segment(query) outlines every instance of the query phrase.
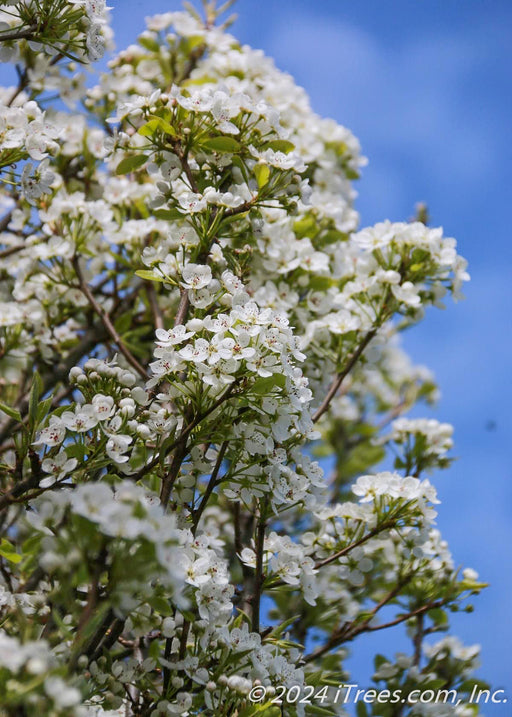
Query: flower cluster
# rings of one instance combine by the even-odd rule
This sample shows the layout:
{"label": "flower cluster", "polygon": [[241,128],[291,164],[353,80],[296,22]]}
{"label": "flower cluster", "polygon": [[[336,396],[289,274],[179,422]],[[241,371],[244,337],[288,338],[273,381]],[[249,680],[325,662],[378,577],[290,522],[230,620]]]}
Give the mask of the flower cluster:
{"label": "flower cluster", "polygon": [[412,419],[402,418],[393,421],[390,439],[399,444],[404,443],[410,435],[414,435],[418,434],[425,437],[426,443],[426,452],[440,456],[445,455],[453,446],[452,436],[453,434],[453,427],[449,424],[445,423],[441,423],[434,419]]}
{"label": "flower cluster", "polygon": [[[105,50],[106,40],[109,36],[108,19],[108,9],[105,0],[57,0],[50,6],[42,5],[24,0],[13,0],[3,4],[9,6],[9,10],[5,9],[0,11],[0,42],[2,42],[2,60],[13,62],[21,60],[25,49],[19,41],[25,39],[29,50],[46,54],[51,60],[60,52],[74,52],[80,61],[95,61],[102,57]],[[26,26],[30,28],[27,33]]]}
{"label": "flower cluster", "polygon": [[16,637],[11,636],[2,629],[0,633],[0,674],[2,674],[2,684],[0,691],[3,707],[8,709],[20,704],[21,694],[35,710],[46,710],[51,709],[52,713],[61,717],[70,717],[76,714],[75,708],[81,704],[82,698],[80,690],[66,682],[58,672],[58,662],[48,643],[43,640],[22,642]]}
{"label": "flower cluster", "polygon": [[446,455],[453,446],[453,427],[447,423],[441,423],[434,419],[410,419],[402,417],[393,421],[391,425],[392,430],[390,434],[380,439],[385,443],[393,442],[399,450],[403,451],[403,457],[397,457],[395,461],[395,468],[405,468],[410,472],[415,466],[415,476],[425,469],[440,468],[446,468],[452,461]]}
{"label": "flower cluster", "polygon": [[422,653],[427,663],[420,668],[417,660],[403,653],[397,653],[393,662],[380,655],[375,661],[376,669],[372,679],[378,684],[385,683],[388,690],[399,689],[401,695],[424,693],[427,698],[432,694],[429,690],[433,687],[435,696],[435,685],[441,684],[449,686],[439,699],[415,699],[410,714],[416,717],[470,717],[475,713],[473,707],[467,703],[475,686],[485,689],[485,684],[466,679],[479,666],[478,657],[481,646],[475,645],[466,648],[456,637],[446,637],[433,644],[425,645]]}
{"label": "flower cluster", "polygon": [[[1,680],[9,708],[33,712],[49,705],[58,716],[249,714],[248,694],[254,686],[297,688],[322,688],[345,679],[346,644],[366,632],[385,628],[381,610],[396,611],[391,624],[407,623],[415,657],[377,665],[376,678],[391,687],[398,681],[436,680],[446,667],[454,684],[466,678],[475,661],[449,638],[437,648],[424,647],[423,672],[416,657],[426,635],[448,626],[448,614],[483,587],[472,570],[458,574],[448,546],[435,526],[436,488],[421,474],[450,464],[452,426],[405,415],[417,402],[434,403],[438,393],[431,372],[412,363],[400,344],[400,332],[451,293],[456,299],[469,275],[453,240],[419,222],[383,223],[359,230],[353,183],[365,163],[357,140],[347,128],[316,116],[304,91],[260,52],[239,44],[216,20],[215,3],[204,3],[205,20],[194,10],[151,17],[138,42],[115,56],[95,86],[88,88],[75,63],[100,56],[110,37],[105,0],[58,0],[53,3],[9,3],[13,13],[2,12],[3,55],[24,69],[18,87],[0,91],[0,169],[5,168],[0,196],[0,363],[0,524],[9,528],[0,545]],[[395,454],[394,472],[376,471],[389,450]],[[305,707],[298,702],[285,705],[290,717],[303,717]],[[51,107],[47,92],[57,91],[68,109]],[[316,458],[333,455],[330,475]]]}
{"label": "flower cluster", "polygon": [[[93,528],[95,536],[85,557],[87,570],[92,570],[94,562],[106,559],[106,546],[108,546],[108,568],[118,577],[110,581],[108,600],[118,613],[125,616],[143,603],[153,590],[158,592],[161,586],[180,603],[185,572],[181,560],[182,550],[180,546],[187,536],[177,528],[171,516],[165,516],[156,498],[137,486],[125,484],[113,491],[107,484],[82,484],[72,491],[60,491],[56,500],[44,495],[39,499],[36,512],[26,517],[32,531],[40,534],[38,562],[45,573],[61,580],[63,585],[69,582],[75,585],[77,567],[84,559],[79,547],[79,537],[85,521]],[[67,528],[54,537],[49,528],[56,520],[65,521]],[[131,569],[126,575],[120,568],[129,553]],[[77,543],[77,548],[69,549],[70,543]]]}

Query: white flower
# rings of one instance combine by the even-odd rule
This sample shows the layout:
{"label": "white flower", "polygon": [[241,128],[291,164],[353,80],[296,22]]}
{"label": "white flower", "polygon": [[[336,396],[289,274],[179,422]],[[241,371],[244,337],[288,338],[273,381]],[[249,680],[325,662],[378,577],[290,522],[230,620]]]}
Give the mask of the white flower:
{"label": "white flower", "polygon": [[179,351],[179,355],[184,359],[198,363],[206,360],[210,351],[209,343],[204,339],[201,338],[196,340],[193,346],[189,344]]}
{"label": "white flower", "polygon": [[220,131],[227,134],[239,134],[239,128],[229,120],[235,117],[240,113],[240,105],[237,100],[237,96],[230,96],[222,91],[218,91],[214,94],[210,112],[214,118]]}
{"label": "white flower", "polygon": [[178,200],[181,207],[191,213],[196,213],[201,211],[206,208],[207,204],[206,198],[205,198],[200,194],[192,192],[186,192],[179,196]]}
{"label": "white flower", "polygon": [[106,445],[106,454],[117,463],[126,463],[130,458],[124,454],[133,440],[131,436],[120,434],[115,434],[110,437]]}
{"label": "white flower", "polygon": [[87,13],[90,18],[101,18],[105,15],[106,11],[112,9],[111,7],[107,7],[105,0],[86,0],[85,4],[85,8]]}
{"label": "white flower", "polygon": [[92,400],[92,406],[94,410],[99,421],[103,421],[111,417],[114,411],[114,399],[110,396],[106,396],[102,394],[96,394]]}
{"label": "white flower", "polygon": [[48,677],[45,681],[44,685],[46,694],[51,698],[56,706],[63,709],[67,709],[79,704],[81,701],[81,694],[79,690],[66,684],[66,683],[61,677]]}
{"label": "white flower", "polygon": [[374,475],[366,475],[358,478],[356,484],[352,486],[352,491],[356,496],[360,496],[362,503],[373,501],[375,497],[387,493],[389,480],[392,475],[391,473],[381,473]]}
{"label": "white flower", "polygon": [[352,241],[363,249],[371,251],[375,249],[386,247],[393,239],[396,233],[396,227],[391,222],[387,221],[376,224],[375,226],[366,228],[357,233],[352,235]]}
{"label": "white flower", "polygon": [[62,443],[66,435],[66,427],[62,419],[56,416],[51,416],[50,419],[49,425],[40,431],[34,444],[35,445],[44,444],[48,446],[54,446]]}
{"label": "white flower", "polygon": [[261,162],[261,163],[268,164],[281,170],[288,170],[292,169],[299,173],[304,171],[306,167],[303,159],[295,152],[291,152],[288,154],[270,149],[259,151],[251,145],[249,148],[250,154]]}
{"label": "white flower", "polygon": [[176,696],[176,701],[168,705],[167,709],[169,714],[180,715],[188,712],[192,704],[192,695],[186,692],[178,692]]}
{"label": "white flower", "polygon": [[349,332],[358,330],[361,325],[361,321],[359,317],[343,309],[337,312],[329,314],[328,316],[324,318],[325,323],[329,329],[334,334],[344,334]]}
{"label": "white flower", "polygon": [[198,290],[207,287],[210,283],[212,279],[212,273],[210,267],[205,265],[189,263],[183,268],[181,285],[188,289]]}
{"label": "white flower", "polygon": [[99,59],[104,55],[106,42],[103,32],[103,24],[96,22],[91,24],[86,35],[86,45],[90,61],[95,61]]}
{"label": "white flower", "polygon": [[78,463],[77,459],[75,458],[68,459],[66,452],[62,450],[51,458],[47,458],[42,461],[41,467],[44,472],[52,474],[50,477],[42,479],[40,482],[40,487],[46,488],[54,484],[54,483],[70,473],[74,470]]}
{"label": "white flower", "polygon": [[404,443],[410,435],[420,434],[425,437],[426,441],[425,451],[430,454],[441,456],[453,447],[453,425],[446,423],[441,423],[434,419],[410,419],[402,417],[393,421],[390,439],[398,443]]}
{"label": "white flower", "polygon": [[181,163],[177,156],[171,154],[160,166],[160,172],[164,180],[165,181],[170,183],[176,179],[180,176],[182,170]]}
{"label": "white flower", "polygon": [[421,301],[417,288],[411,281],[407,281],[400,285],[393,284],[391,287],[392,292],[398,300],[410,306],[416,307],[420,305]]}
{"label": "white flower", "polygon": [[172,346],[181,343],[194,335],[194,331],[187,331],[184,325],[178,325],[168,331],[161,329],[157,329],[155,333],[158,340],[157,345],[162,347],[167,346]]}
{"label": "white flower", "polygon": [[52,172],[48,170],[48,161],[44,160],[33,172],[33,165],[30,163],[25,164],[22,173],[21,184],[24,195],[31,204],[34,204],[36,199],[51,192],[51,185],[54,180],[55,176]]}
{"label": "white flower", "polygon": [[62,413],[61,418],[63,425],[70,430],[80,432],[85,432],[96,426],[99,419],[95,408],[90,404],[86,404],[82,406],[77,405],[73,411],[66,411]]}

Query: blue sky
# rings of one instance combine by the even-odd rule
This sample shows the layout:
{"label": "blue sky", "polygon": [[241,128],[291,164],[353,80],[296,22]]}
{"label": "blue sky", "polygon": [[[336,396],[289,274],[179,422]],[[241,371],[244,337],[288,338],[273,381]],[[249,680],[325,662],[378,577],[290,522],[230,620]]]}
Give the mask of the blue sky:
{"label": "blue sky", "polygon": [[[475,614],[454,616],[454,630],[467,644],[482,644],[482,675],[512,696],[510,646],[512,642],[512,572],[512,487],[508,440],[511,434],[509,358],[511,350],[511,241],[509,235],[511,190],[512,4],[507,0],[300,0],[239,0],[236,7],[239,18],[232,30],[237,37],[274,57],[279,68],[289,71],[308,92],[315,110],[349,127],[358,136],[369,162],[358,185],[357,205],[365,225],[384,219],[401,220],[411,217],[417,200],[427,201],[433,225],[444,225],[445,233],[458,239],[460,252],[469,260],[472,279],[466,290],[467,300],[442,311],[430,310],[423,324],[406,334],[406,346],[415,360],[433,368],[443,393],[434,415],[454,424],[457,460],[448,472],[433,477],[442,499],[438,524],[451,547],[456,563],[473,566],[491,586],[475,603]],[[118,49],[132,42],[142,29],[145,15],[181,8],[175,0],[110,0]],[[407,647],[399,631],[359,641],[351,666],[360,685],[367,684],[374,647],[388,654]],[[485,715],[510,715],[508,705],[485,708]]]}

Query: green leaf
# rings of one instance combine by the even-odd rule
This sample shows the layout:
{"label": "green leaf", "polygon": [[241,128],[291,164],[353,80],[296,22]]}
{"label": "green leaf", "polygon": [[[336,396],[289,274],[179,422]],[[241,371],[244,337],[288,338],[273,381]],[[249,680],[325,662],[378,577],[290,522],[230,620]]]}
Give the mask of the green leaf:
{"label": "green leaf", "polygon": [[181,610],[181,612],[185,620],[189,622],[193,623],[196,618],[195,614],[191,611],[185,610]]}
{"label": "green leaf", "polygon": [[0,410],[8,416],[13,419],[20,422],[23,420],[19,411],[7,405],[0,401]]}
{"label": "green leaf", "polygon": [[163,282],[165,278],[161,276],[152,271],[148,270],[136,270],[135,275],[145,280]]}
{"label": "green leaf", "polygon": [[261,163],[257,163],[254,168],[254,171],[259,189],[261,189],[268,183],[270,176],[270,169],[268,165]]}
{"label": "green leaf", "polygon": [[295,149],[295,145],[291,142],[287,140],[273,140],[268,142],[263,145],[263,149],[270,149],[276,152],[281,152],[287,154]]}
{"label": "green leaf", "polygon": [[347,179],[352,180],[356,180],[360,178],[360,174],[356,171],[348,167],[344,169]]}
{"label": "green leaf", "polygon": [[267,638],[279,638],[287,628],[299,619],[301,615],[297,615],[290,618],[274,628],[269,634]]}
{"label": "green leaf", "polygon": [[325,291],[331,287],[334,282],[332,278],[328,276],[315,276],[311,278],[309,284],[311,289],[317,291]]}
{"label": "green leaf", "polygon": [[158,130],[163,132],[168,135],[175,137],[177,134],[175,128],[163,118],[156,115],[151,115],[149,121],[137,130],[140,135],[147,137],[153,137]]}
{"label": "green leaf", "polygon": [[178,135],[174,127],[167,121],[164,118],[157,115],[151,115],[150,121],[157,121],[159,128],[167,134],[174,137]]}
{"label": "green leaf", "polygon": [[35,371],[29,396],[29,421],[32,426],[35,424],[37,418],[39,398],[43,390],[43,383],[40,374],[36,371]]}
{"label": "green leaf", "polygon": [[336,714],[332,708],[323,707],[314,703],[310,703],[312,704],[308,704],[306,708],[307,714],[314,715],[329,717],[334,717]]}
{"label": "green leaf", "polygon": [[138,39],[139,44],[146,49],[152,52],[158,52],[160,48],[159,44],[156,39],[146,36],[141,35]]}
{"label": "green leaf", "polygon": [[67,446],[66,451],[69,458],[76,458],[79,464],[83,461],[88,452],[86,447],[81,443],[75,443]]}
{"label": "green leaf", "polygon": [[118,333],[122,336],[127,332],[132,324],[133,319],[133,315],[129,312],[124,312],[119,318],[115,320],[114,325]]}
{"label": "green leaf", "polygon": [[436,690],[446,686],[446,679],[444,678],[436,678],[438,679],[428,680],[424,682],[423,683],[423,687],[427,689]]}
{"label": "green leaf", "polygon": [[168,600],[160,596],[152,596],[148,601],[152,608],[159,613],[164,616],[169,616],[172,614],[172,610]]}
{"label": "green leaf", "polygon": [[366,706],[364,702],[360,701],[358,701],[356,707],[356,711],[357,717],[367,717],[368,714]]}
{"label": "green leaf", "polygon": [[117,166],[116,171],[115,170],[116,175],[123,175],[128,173],[142,166],[147,160],[147,155],[133,155],[122,160]]}
{"label": "green leaf", "polygon": [[153,216],[158,219],[168,220],[172,220],[183,219],[184,215],[181,211],[176,208],[171,209],[158,209],[153,212]]}
{"label": "green leaf", "polygon": [[2,538],[0,545],[0,555],[10,562],[16,564],[20,563],[22,559],[22,555],[16,552],[15,548],[6,538]]}
{"label": "green leaf", "polygon": [[282,374],[273,374],[273,376],[261,378],[255,381],[250,391],[259,395],[264,395],[271,392],[275,388],[283,388],[286,383],[286,377]]}
{"label": "green leaf", "polygon": [[39,424],[47,414],[51,407],[53,396],[49,396],[48,398],[39,403],[38,410],[37,408],[36,424]]}
{"label": "green leaf", "polygon": [[389,661],[384,655],[380,654],[376,654],[374,657],[374,666],[375,670],[377,670],[384,664],[389,662]]}
{"label": "green leaf", "polygon": [[[482,680],[476,679],[470,679],[463,682],[459,685],[458,692],[467,692],[472,693],[475,686],[479,690],[484,690],[489,689],[489,684]],[[475,693],[478,694],[478,692]]]}
{"label": "green leaf", "polygon": [[241,147],[240,143],[232,137],[220,136],[206,140],[200,144],[200,148],[207,150],[222,153],[231,153],[239,151]]}
{"label": "green leaf", "polygon": [[293,227],[294,232],[298,237],[302,237],[309,236],[310,238],[315,235],[318,231],[318,220],[311,214],[307,214],[300,219],[294,222]]}
{"label": "green leaf", "polygon": [[441,608],[437,608],[429,611],[428,616],[436,626],[440,626],[448,624],[448,618],[445,611]]}
{"label": "green leaf", "polygon": [[[324,673],[321,669],[312,673],[308,673],[307,678],[307,684],[316,687],[323,683],[323,679]],[[338,684],[338,681],[335,683]]]}
{"label": "green leaf", "polygon": [[156,132],[159,128],[159,119],[150,119],[147,123],[143,125],[137,130],[138,134],[139,134],[145,137],[153,137]]}

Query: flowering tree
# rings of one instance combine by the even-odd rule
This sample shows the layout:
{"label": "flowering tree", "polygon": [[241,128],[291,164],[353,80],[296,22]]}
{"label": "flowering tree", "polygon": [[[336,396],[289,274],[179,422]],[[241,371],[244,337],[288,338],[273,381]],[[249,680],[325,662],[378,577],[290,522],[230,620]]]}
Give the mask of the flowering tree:
{"label": "flowering tree", "polygon": [[[464,601],[483,587],[473,569],[458,572],[435,524],[436,491],[424,474],[449,466],[452,430],[448,424],[402,416],[419,401],[434,402],[437,390],[429,370],[413,365],[399,346],[399,334],[469,278],[454,241],[422,223],[383,223],[359,231],[352,184],[364,162],[356,139],[347,129],[313,114],[304,91],[260,52],[238,44],[217,19],[224,9],[204,2],[204,18],[193,9],[151,17],[137,44],[116,55],[96,85],[86,90],[81,66],[99,57],[111,38],[104,0],[13,0],[1,4],[0,52],[18,68],[18,87],[0,89],[1,245],[0,345],[1,385],[0,701],[5,715],[264,715],[346,714],[339,698],[348,644],[368,633],[404,623],[411,638],[411,655],[376,656],[374,681],[380,690],[456,689],[463,702],[478,652],[447,636],[435,642],[429,635],[447,630],[449,612],[470,608]],[[475,715],[477,706],[412,704],[391,700],[358,703],[358,715]],[[323,454],[336,457],[332,475],[325,475],[316,459]],[[393,472],[369,473],[388,455]]]}

